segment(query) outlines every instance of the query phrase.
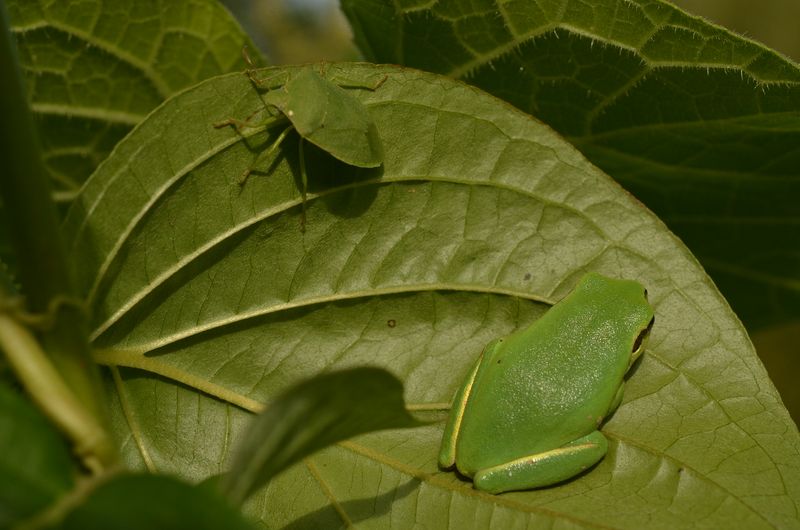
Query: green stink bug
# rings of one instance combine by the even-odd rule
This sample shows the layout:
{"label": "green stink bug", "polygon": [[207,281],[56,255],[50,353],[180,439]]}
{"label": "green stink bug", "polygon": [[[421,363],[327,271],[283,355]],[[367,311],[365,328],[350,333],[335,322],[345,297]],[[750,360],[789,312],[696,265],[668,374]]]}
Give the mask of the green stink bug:
{"label": "green stink bug", "polygon": [[[242,175],[239,184],[244,184],[250,173],[257,167],[267,161],[291,131],[295,130],[299,136],[300,177],[302,185],[303,223],[305,219],[305,207],[308,179],[303,152],[303,142],[308,141],[346,164],[363,168],[378,168],[383,162],[384,156],[382,143],[377,129],[363,104],[343,87],[376,90],[386,78],[372,85],[360,83],[343,82],[339,85],[329,80],[309,66],[302,69],[281,84],[274,83],[275,76],[265,79],[258,79],[251,68],[245,72],[257,90],[268,89],[262,100],[271,112],[267,120],[252,125],[249,118],[243,121],[232,118],[213,124],[217,128],[232,126],[241,132],[243,128],[286,123],[286,128],[270,146],[259,154],[255,161]],[[245,59],[251,64],[249,57],[245,54]]]}

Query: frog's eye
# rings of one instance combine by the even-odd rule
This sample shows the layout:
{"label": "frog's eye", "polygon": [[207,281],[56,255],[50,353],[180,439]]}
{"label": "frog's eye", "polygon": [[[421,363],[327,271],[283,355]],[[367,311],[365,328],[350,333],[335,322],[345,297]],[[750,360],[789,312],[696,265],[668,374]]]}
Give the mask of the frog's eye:
{"label": "frog's eye", "polygon": [[632,352],[632,357],[631,362],[637,358],[640,355],[647,338],[654,323],[655,317],[653,316],[646,327],[640,332],[635,341],[633,345]]}

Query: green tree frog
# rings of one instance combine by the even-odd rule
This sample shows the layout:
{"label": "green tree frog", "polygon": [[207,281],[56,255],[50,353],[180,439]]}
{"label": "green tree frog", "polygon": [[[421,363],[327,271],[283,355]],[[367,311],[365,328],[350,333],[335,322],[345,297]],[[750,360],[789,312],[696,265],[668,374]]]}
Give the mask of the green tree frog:
{"label": "green tree frog", "polygon": [[599,428],[604,419],[615,410],[622,400],[624,375],[642,352],[655,317],[643,287],[635,281],[611,279],[596,273],[584,275],[573,291],[527,328],[488,344],[456,394],[443,437],[439,460],[440,468],[447,469],[454,465],[462,475],[472,478],[475,488],[493,493],[542,487],[566,480],[595,464],[606,454],[608,443]]}

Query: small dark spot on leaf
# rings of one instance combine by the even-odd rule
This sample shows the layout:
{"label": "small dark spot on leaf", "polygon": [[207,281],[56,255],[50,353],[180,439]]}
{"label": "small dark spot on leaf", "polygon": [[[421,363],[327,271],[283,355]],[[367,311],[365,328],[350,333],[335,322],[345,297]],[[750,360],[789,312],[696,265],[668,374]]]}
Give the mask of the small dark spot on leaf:
{"label": "small dark spot on leaf", "polygon": [[527,281],[530,280],[532,276],[531,273],[526,273],[523,279]]}
{"label": "small dark spot on leaf", "polygon": [[387,326],[391,328],[394,328],[396,325],[396,320],[392,319],[391,319],[387,321]]}

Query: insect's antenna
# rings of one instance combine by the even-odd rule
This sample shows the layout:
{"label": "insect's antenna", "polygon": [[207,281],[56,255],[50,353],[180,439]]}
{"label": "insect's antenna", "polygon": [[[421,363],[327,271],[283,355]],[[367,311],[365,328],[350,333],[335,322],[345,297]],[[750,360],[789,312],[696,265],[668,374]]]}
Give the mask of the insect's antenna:
{"label": "insect's antenna", "polygon": [[244,60],[247,63],[248,67],[245,72],[251,81],[257,85],[258,85],[258,80],[254,76],[253,70],[254,68],[254,63],[251,58],[248,52],[248,48],[246,44],[242,46],[241,53]]}
{"label": "insect's antenna", "polygon": [[242,48],[241,52],[243,58],[250,68],[254,67],[254,64],[247,50],[247,46],[245,43]]}
{"label": "insect's antenna", "polygon": [[247,63],[248,67],[245,71],[245,73],[253,84],[257,87],[261,87],[263,80],[258,79],[255,75],[255,65],[247,50],[248,49],[247,45],[243,45],[241,51],[243,59]]}
{"label": "insect's antenna", "polygon": [[250,68],[246,70],[246,74],[252,83],[256,85],[257,87],[260,86],[261,80],[255,77],[254,70]]}
{"label": "insect's antenna", "polygon": [[308,181],[306,164],[303,147],[304,143],[302,135],[299,140],[299,148],[298,146],[302,189],[301,197],[302,201],[301,226],[301,232],[305,232],[306,216],[306,205],[308,186]]}

